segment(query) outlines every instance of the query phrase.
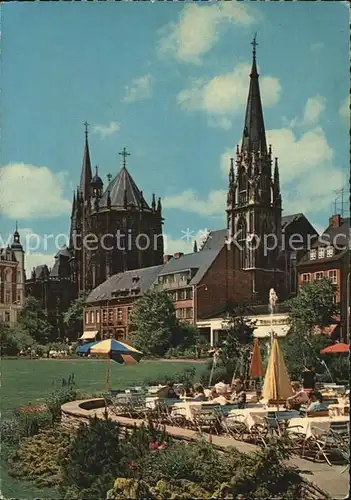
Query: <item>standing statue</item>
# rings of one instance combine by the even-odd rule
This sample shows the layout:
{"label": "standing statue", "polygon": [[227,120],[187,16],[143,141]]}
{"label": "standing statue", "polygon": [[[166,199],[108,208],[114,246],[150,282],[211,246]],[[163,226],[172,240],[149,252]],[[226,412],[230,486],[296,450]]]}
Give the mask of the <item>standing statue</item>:
{"label": "standing statue", "polygon": [[277,302],[278,301],[278,297],[274,289],[275,288],[271,288],[269,292],[269,304],[270,312],[273,313]]}

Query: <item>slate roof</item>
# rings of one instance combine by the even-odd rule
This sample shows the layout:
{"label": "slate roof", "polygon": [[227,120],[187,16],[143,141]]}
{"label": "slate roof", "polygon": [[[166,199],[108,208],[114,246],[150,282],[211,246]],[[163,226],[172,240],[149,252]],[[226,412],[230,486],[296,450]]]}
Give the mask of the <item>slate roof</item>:
{"label": "slate roof", "polygon": [[55,258],[57,258],[61,256],[69,258],[73,257],[71,252],[68,248],[64,246],[59,250],[55,256]]}
{"label": "slate roof", "polygon": [[43,279],[48,277],[50,273],[49,270],[48,266],[45,264],[44,265],[40,265],[36,266],[34,272],[36,281],[37,280]]}
{"label": "slate roof", "polygon": [[282,216],[281,221],[281,225],[283,231],[290,223],[291,223],[303,217],[305,217],[303,213],[296,213],[298,214],[285,215],[287,216]]}
{"label": "slate roof", "polygon": [[[125,297],[139,297],[146,293],[155,281],[157,277],[164,265],[160,265],[141,269],[127,271],[123,273],[119,273],[111,277],[92,291],[87,298],[86,303],[94,303],[94,302],[110,300],[114,297],[113,292],[126,290],[135,288],[140,290],[138,292],[129,295],[125,295]],[[136,277],[139,277],[138,282],[132,279]]]}
{"label": "slate roof", "polygon": [[328,228],[324,231],[319,240],[316,241],[312,247],[315,248],[322,246],[329,246],[331,242],[340,247],[344,246],[348,246],[350,239],[350,218],[345,218],[339,227],[332,226],[328,226]]}
{"label": "slate roof", "polygon": [[164,265],[162,270],[158,276],[162,276],[179,272],[189,270],[193,270],[197,272],[188,284],[191,285],[197,284],[203,277],[219,253],[222,248],[218,248],[214,250],[204,250],[200,252],[196,252],[183,255],[178,258],[173,257]]}
{"label": "slate roof", "polygon": [[100,207],[107,206],[107,202],[108,192],[110,192],[111,204],[112,207],[118,207],[123,208],[124,204],[125,192],[128,206],[132,204],[137,207],[143,204],[143,208],[150,209],[138,187],[126,168],[124,166],[116,177],[111,181],[101,198],[100,203]]}

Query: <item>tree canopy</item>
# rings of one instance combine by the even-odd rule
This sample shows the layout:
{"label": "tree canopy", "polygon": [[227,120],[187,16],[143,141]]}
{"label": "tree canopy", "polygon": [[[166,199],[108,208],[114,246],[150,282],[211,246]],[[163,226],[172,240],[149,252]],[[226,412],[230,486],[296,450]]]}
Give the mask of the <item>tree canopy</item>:
{"label": "tree canopy", "polygon": [[70,307],[67,312],[64,313],[63,320],[67,330],[67,334],[81,332],[83,327],[83,323],[84,305],[88,294],[82,293],[77,299],[72,302]]}
{"label": "tree canopy", "polygon": [[52,328],[42,308],[40,302],[35,298],[31,296],[27,297],[18,322],[18,328],[27,332],[37,343],[44,344],[48,341],[52,332]]}
{"label": "tree canopy", "polygon": [[173,344],[178,335],[179,327],[175,312],[175,308],[171,296],[166,292],[154,289],[149,291],[141,298],[136,303],[131,312],[129,323],[130,328],[131,340],[134,346],[146,354],[162,356]]}

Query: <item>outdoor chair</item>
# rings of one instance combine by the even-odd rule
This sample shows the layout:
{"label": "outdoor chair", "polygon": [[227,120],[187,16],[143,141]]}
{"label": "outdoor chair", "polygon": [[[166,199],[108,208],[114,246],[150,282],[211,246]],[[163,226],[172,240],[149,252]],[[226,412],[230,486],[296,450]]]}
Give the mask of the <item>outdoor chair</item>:
{"label": "outdoor chair", "polygon": [[171,412],[172,410],[164,401],[160,400],[159,402],[158,400],[155,410],[155,414],[156,420],[158,424],[167,425],[172,425],[172,419]]}
{"label": "outdoor chair", "polygon": [[261,443],[266,447],[269,440],[272,436],[272,432],[267,422],[266,417],[262,417],[258,415],[253,415],[252,417],[254,421],[254,425],[250,427],[250,432],[248,437],[248,441],[252,442],[255,444]]}
{"label": "outdoor chair", "polygon": [[208,430],[209,432],[214,431],[218,435],[221,429],[221,416],[217,408],[205,407],[198,408],[192,408],[193,425],[201,434],[203,430]]}
{"label": "outdoor chair", "polygon": [[238,414],[230,414],[222,419],[222,426],[225,433],[229,435],[235,439],[239,441],[243,441],[250,433],[249,429],[245,423],[237,419],[245,416]]}
{"label": "outdoor chair", "polygon": [[189,426],[189,422],[186,417],[181,411],[180,409],[174,408],[170,410],[170,421],[172,426],[185,428]]}
{"label": "outdoor chair", "polygon": [[[345,451],[349,446],[349,427],[348,423],[332,422],[329,429],[326,433],[323,429],[319,429],[318,435],[314,435],[305,440],[302,453],[302,457],[306,457],[307,454],[312,455],[312,460],[315,461],[322,455],[329,465],[332,466],[329,457],[334,454],[337,454],[345,460]],[[348,468],[346,467],[344,471]]]}

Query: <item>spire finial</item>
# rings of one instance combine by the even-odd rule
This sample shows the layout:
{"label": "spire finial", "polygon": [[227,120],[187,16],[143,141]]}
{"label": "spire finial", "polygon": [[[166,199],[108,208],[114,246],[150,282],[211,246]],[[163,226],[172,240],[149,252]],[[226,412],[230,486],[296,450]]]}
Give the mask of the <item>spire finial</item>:
{"label": "spire finial", "polygon": [[85,131],[85,138],[88,139],[88,130],[89,124],[86,120],[84,123]]}
{"label": "spire finial", "polygon": [[112,178],[112,174],[110,173],[108,173],[107,176],[108,183],[110,183]]}
{"label": "spire finial", "polygon": [[126,157],[131,155],[131,154],[127,152],[127,151],[125,146],[122,151],[123,152],[119,152],[119,156],[120,154],[123,158],[123,168],[127,167],[126,166]]}
{"label": "spire finial", "polygon": [[255,62],[256,58],[256,48],[258,45],[257,40],[256,42],[257,33],[257,31],[254,36],[253,41],[252,40],[251,44],[253,47],[253,59]]}
{"label": "spire finial", "polygon": [[96,165],[95,168],[95,175],[98,176],[98,165]]}
{"label": "spire finial", "polygon": [[15,226],[15,232],[18,232],[18,222],[16,219]]}

